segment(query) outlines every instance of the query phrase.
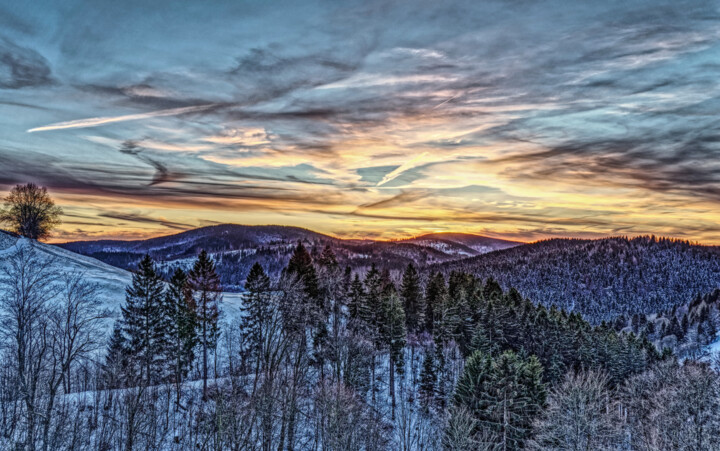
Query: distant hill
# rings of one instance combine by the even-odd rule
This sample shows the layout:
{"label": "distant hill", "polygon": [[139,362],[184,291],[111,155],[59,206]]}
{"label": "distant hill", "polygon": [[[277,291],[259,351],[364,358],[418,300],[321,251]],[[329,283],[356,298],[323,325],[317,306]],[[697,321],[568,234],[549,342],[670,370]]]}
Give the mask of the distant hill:
{"label": "distant hill", "polygon": [[133,269],[145,253],[150,254],[167,273],[177,266],[188,268],[197,254],[203,249],[214,256],[223,283],[228,290],[240,290],[251,265],[259,261],[271,275],[278,275],[286,265],[294,246],[300,241],[313,253],[319,254],[327,244],[334,250],[340,263],[361,271],[375,263],[397,273],[409,263],[422,266],[459,259],[517,245],[521,243],[462,233],[444,234],[432,234],[400,241],[346,240],[333,237],[302,228],[276,225],[258,226],[225,224],[195,229],[178,234],[144,240],[128,241],[107,240],[71,242],[57,245],[65,249],[93,257],[112,265],[126,269]]}
{"label": "distant hill", "polygon": [[494,251],[515,247],[524,243],[519,242],[493,238],[473,234],[453,233],[431,233],[400,241],[434,248],[450,255],[465,256],[474,256]]}
{"label": "distant hill", "polygon": [[547,305],[554,305],[580,312],[593,321],[610,320],[621,314],[627,315],[656,313],[688,302],[695,296],[720,288],[720,248],[715,246],[702,246],[683,241],[650,237],[632,238],[608,238],[595,240],[555,239],[528,244],[475,257],[433,265],[430,269],[448,273],[454,270],[463,270],[484,278],[493,277],[505,287],[513,286],[531,300]]}

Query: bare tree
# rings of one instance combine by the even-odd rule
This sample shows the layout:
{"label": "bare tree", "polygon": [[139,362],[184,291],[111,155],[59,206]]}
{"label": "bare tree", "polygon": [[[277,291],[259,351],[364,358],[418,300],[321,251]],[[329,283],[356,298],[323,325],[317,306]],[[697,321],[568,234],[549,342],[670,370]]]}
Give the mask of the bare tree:
{"label": "bare tree", "polygon": [[53,418],[55,404],[59,389],[64,386],[65,392],[69,394],[71,387],[71,368],[74,363],[88,358],[92,352],[98,349],[104,336],[102,328],[109,313],[101,308],[101,304],[97,297],[97,285],[86,281],[81,273],[73,272],[62,276],[61,290],[62,296],[47,309],[47,317],[50,349],[49,362],[45,377],[46,395],[45,409],[42,420],[43,426],[42,437],[43,451],[49,450],[49,433]]}
{"label": "bare tree", "polygon": [[0,211],[0,222],[7,222],[10,226],[11,230],[25,237],[37,240],[49,237],[52,229],[60,223],[59,217],[62,213],[62,209],[55,204],[48,194],[46,187],[40,187],[32,182],[24,185],[15,185],[5,199],[5,208]]}
{"label": "bare tree", "polygon": [[614,408],[615,403],[608,388],[608,377],[604,374],[593,372],[575,374],[569,373],[562,384],[551,392],[548,398],[548,404],[542,416],[535,424],[535,436],[530,448],[542,450],[609,450],[617,448],[621,437],[617,412]]}
{"label": "bare tree", "polygon": [[24,448],[28,451],[35,450],[37,420],[40,414],[39,407],[41,384],[52,354],[52,338],[48,321],[49,303],[58,293],[59,285],[57,275],[53,272],[51,259],[40,259],[32,247],[21,247],[7,259],[0,280],[2,296],[0,300],[0,321],[3,344],[9,348],[12,358],[9,363],[14,369],[14,376],[18,391],[17,396],[24,406]]}
{"label": "bare tree", "polygon": [[631,448],[646,451],[656,451],[668,449],[679,450],[699,450],[720,449],[720,380],[718,374],[706,363],[686,361],[682,365],[675,361],[668,361],[627,381],[622,392],[621,405],[626,412],[626,426]]}

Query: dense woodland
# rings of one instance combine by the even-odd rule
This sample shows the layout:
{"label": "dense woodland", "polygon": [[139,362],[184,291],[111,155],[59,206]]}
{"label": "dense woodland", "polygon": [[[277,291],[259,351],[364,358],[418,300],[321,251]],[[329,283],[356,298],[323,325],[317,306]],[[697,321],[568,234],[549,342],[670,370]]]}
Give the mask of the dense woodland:
{"label": "dense woodland", "polygon": [[[200,450],[384,450],[630,449],[634,450],[715,449],[720,445],[720,381],[709,363],[677,359],[641,322],[628,320],[592,325],[578,313],[534,303],[514,288],[504,289],[496,280],[458,271],[425,275],[409,264],[396,281],[387,268],[373,265],[364,274],[339,264],[330,245],[314,256],[299,242],[279,277],[270,278],[261,264],[254,264],[246,279],[241,315],[224,314],[221,282],[212,258],[202,251],[187,272],[179,270],[164,278],[149,255],[142,259],[135,271],[120,316],[109,334],[110,319],[82,274],[54,274],[52,263],[38,258],[29,247],[7,256],[0,292],[4,368],[0,374],[0,445],[3,449]],[[697,298],[688,308],[687,318],[714,315],[700,305],[717,304],[717,295]]]}
{"label": "dense woodland", "polygon": [[514,287],[535,302],[548,306],[553,305],[581,313],[595,324],[613,320],[619,315],[652,314],[678,306],[717,288],[720,277],[720,248],[711,246],[703,246],[680,240],[651,237],[593,239],[591,240],[553,239],[438,265],[436,269],[448,274],[452,271],[464,271],[484,277],[493,277],[505,287]]}

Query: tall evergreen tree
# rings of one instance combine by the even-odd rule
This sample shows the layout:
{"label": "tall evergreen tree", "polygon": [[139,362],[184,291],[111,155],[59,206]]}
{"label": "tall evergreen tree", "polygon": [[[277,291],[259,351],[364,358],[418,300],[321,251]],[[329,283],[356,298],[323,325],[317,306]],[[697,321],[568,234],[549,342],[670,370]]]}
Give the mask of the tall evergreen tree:
{"label": "tall evergreen tree", "polygon": [[169,346],[166,331],[169,321],[164,308],[164,289],[163,282],[156,270],[153,262],[148,254],[141,261],[137,270],[133,275],[131,284],[126,290],[126,304],[122,308],[122,327],[130,360],[139,366],[135,369],[142,375],[141,380],[148,384],[158,382],[167,377],[167,366]]}
{"label": "tall evergreen tree", "polygon": [[364,318],[363,317],[362,312],[364,307],[365,293],[362,282],[357,274],[356,274],[351,284],[348,302],[348,310],[349,318],[356,321]]}
{"label": "tall evergreen tree", "polygon": [[107,388],[113,389],[122,387],[125,381],[125,376],[128,370],[128,351],[126,347],[126,339],[123,333],[121,322],[116,322],[108,344],[107,351],[105,358],[105,363],[103,367],[104,377],[104,382]]}
{"label": "tall evergreen tree", "polygon": [[411,333],[419,331],[424,324],[424,306],[422,300],[422,296],[419,276],[416,269],[412,264],[408,264],[403,275],[402,284],[400,293],[403,301],[404,310],[406,315],[406,323],[407,331]]}
{"label": "tall evergreen tree", "polygon": [[295,276],[302,283],[304,292],[309,300],[319,302],[320,292],[319,285],[315,268],[313,265],[312,257],[302,243],[299,241],[291,257],[285,270],[286,275],[291,276]]}
{"label": "tall evergreen tree", "polygon": [[435,366],[434,351],[432,348],[427,348],[425,352],[420,376],[420,380],[418,390],[421,405],[427,414],[429,407],[433,400],[437,381],[437,375]]}
{"label": "tall evergreen tree", "polygon": [[361,314],[365,322],[371,327],[373,340],[377,340],[377,328],[381,318],[384,293],[384,285],[382,275],[374,263],[366,275],[364,283],[365,287],[365,296],[364,303]]}
{"label": "tall evergreen tree", "polygon": [[495,358],[477,351],[468,358],[462,375],[458,381],[454,398],[455,405],[467,408],[480,424],[490,428],[496,433],[498,448],[505,450],[522,448],[524,442],[530,435],[532,422],[545,405],[546,391],[542,381],[542,367],[535,357],[524,358],[511,351],[507,351]]}
{"label": "tall evergreen tree", "polygon": [[202,353],[203,399],[207,399],[208,359],[208,354],[217,344],[218,332],[219,304],[221,300],[221,287],[219,277],[216,272],[214,264],[204,249],[199,255],[188,277],[196,309],[196,316],[198,324],[198,338]]}
{"label": "tall evergreen tree", "polygon": [[434,329],[434,322],[439,312],[440,304],[443,303],[447,294],[447,288],[444,277],[441,273],[435,273],[430,276],[425,292],[425,306],[424,310],[425,316],[425,330],[432,333]]}
{"label": "tall evergreen tree", "polygon": [[180,385],[191,367],[195,357],[194,352],[198,342],[197,329],[196,307],[191,288],[187,276],[183,270],[179,268],[173,273],[168,285],[165,298],[165,308],[170,319],[167,330],[167,334],[170,338],[171,355],[174,361],[174,379],[176,386],[176,402],[180,403]]}
{"label": "tall evergreen tree", "polygon": [[380,324],[380,331],[383,343],[386,348],[389,352],[389,386],[390,390],[392,418],[394,419],[396,402],[395,395],[395,372],[403,374],[404,368],[404,349],[406,342],[405,315],[401,302],[396,294],[392,293],[384,302],[382,320]]}
{"label": "tall evergreen tree", "polygon": [[245,283],[246,296],[243,303],[243,314],[241,318],[241,332],[246,343],[246,348],[243,353],[247,360],[254,362],[254,381],[258,380],[261,367],[263,340],[263,335],[271,314],[270,293],[271,287],[269,278],[260,264],[256,262],[252,267]]}

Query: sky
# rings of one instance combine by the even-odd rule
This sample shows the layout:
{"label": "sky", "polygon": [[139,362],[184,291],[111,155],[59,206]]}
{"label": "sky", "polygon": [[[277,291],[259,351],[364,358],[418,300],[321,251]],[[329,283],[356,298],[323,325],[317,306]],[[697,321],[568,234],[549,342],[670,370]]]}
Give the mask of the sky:
{"label": "sky", "polygon": [[716,1],[428,1],[122,1],[0,1],[0,191],[7,192],[13,184],[33,182],[45,185],[65,213],[55,241],[108,238],[137,239],[220,223],[294,225],[341,237],[391,239],[444,231],[465,232],[528,241],[561,236],[584,237],[654,234],[720,245],[720,3]]}

